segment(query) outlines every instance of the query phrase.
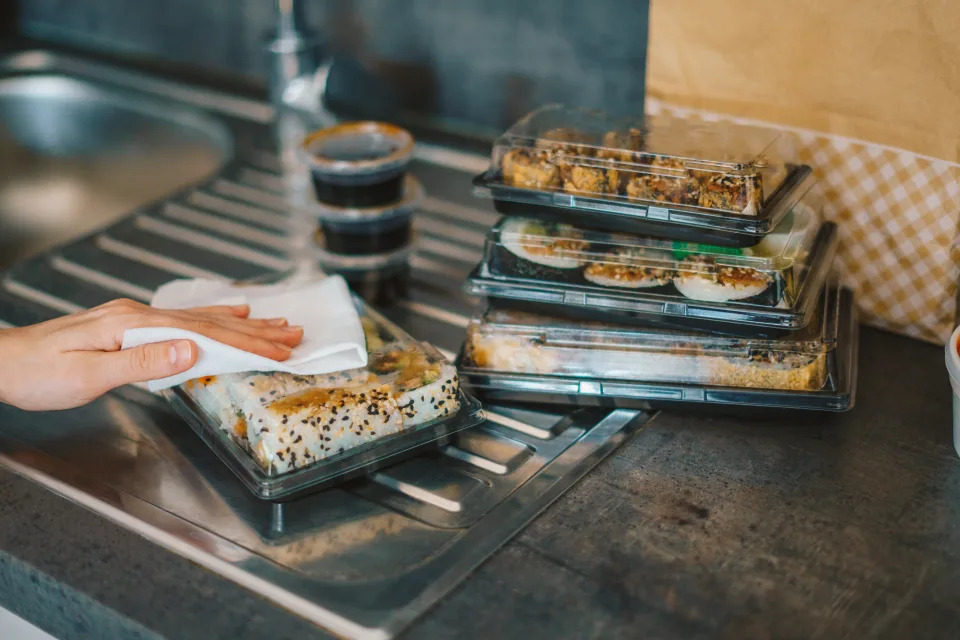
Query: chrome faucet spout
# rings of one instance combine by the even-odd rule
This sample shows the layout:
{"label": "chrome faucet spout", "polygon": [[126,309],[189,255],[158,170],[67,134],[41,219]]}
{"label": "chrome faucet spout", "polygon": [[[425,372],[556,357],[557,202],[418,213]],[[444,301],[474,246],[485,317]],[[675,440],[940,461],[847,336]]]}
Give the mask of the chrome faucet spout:
{"label": "chrome faucet spout", "polygon": [[329,124],[334,119],[325,106],[326,85],[332,62],[324,58],[319,35],[305,27],[302,0],[276,0],[276,29],[266,48],[270,59],[269,76],[269,87],[270,99],[279,119],[284,112],[293,111],[306,120],[308,126]]}

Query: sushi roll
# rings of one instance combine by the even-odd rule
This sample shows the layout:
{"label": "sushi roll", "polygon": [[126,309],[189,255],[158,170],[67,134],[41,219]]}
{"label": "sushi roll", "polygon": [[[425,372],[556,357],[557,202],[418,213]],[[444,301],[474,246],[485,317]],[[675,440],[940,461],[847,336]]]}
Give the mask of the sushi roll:
{"label": "sushi roll", "polygon": [[564,175],[563,189],[568,192],[592,195],[617,194],[620,187],[621,173],[614,169],[604,169],[578,165],[573,165]]}
{"label": "sushi roll", "polygon": [[631,128],[626,131],[607,131],[603,137],[603,144],[605,148],[597,150],[596,155],[599,158],[631,163],[638,163],[642,161],[643,157],[640,151],[642,147],[644,137],[642,131],[635,128]]}
{"label": "sushi roll", "polygon": [[385,375],[393,389],[399,407],[402,412],[405,425],[410,426],[418,425],[456,412],[459,407],[458,393],[459,389],[459,379],[455,367],[449,364],[431,361],[419,348],[398,346],[386,350],[375,357],[371,365],[372,370]]}
{"label": "sushi roll", "polygon": [[280,372],[235,373],[196,379],[184,384],[182,388],[219,426],[221,430],[244,448],[264,471],[271,474],[287,473],[411,427],[456,414],[459,409],[459,379],[455,368],[403,336],[393,336],[390,328],[365,315],[361,320],[366,338],[369,358],[367,367],[320,375],[299,375]]}
{"label": "sushi roll", "polygon": [[269,402],[248,404],[247,422],[251,453],[262,468],[281,473],[299,468],[384,436],[401,431],[404,425],[399,408],[388,385],[371,385],[357,388],[343,389],[310,388]]}
{"label": "sushi roll", "polygon": [[533,152],[522,149],[513,149],[505,154],[501,163],[504,183],[517,187],[533,189],[551,189],[559,187],[561,183],[559,168],[548,160],[546,152]]}
{"label": "sushi roll", "polygon": [[552,280],[570,281],[584,263],[583,252],[589,245],[581,232],[567,225],[537,221],[524,218],[505,218],[500,227],[500,242],[491,256],[490,268],[494,271],[506,276],[540,278]]}
{"label": "sushi roll", "polygon": [[677,204],[698,205],[700,197],[700,183],[686,171],[686,167],[681,159],[654,157],[648,163],[656,173],[638,173],[628,179],[625,186],[625,192],[627,196],[633,199]]}
{"label": "sushi roll", "polygon": [[712,259],[702,256],[694,256],[682,263],[678,273],[673,280],[674,285],[681,294],[692,299],[713,302],[723,302],[748,299],[762,294],[768,290],[774,282],[774,278],[770,275],[755,269],[726,266],[717,266]]}
{"label": "sushi roll", "polygon": [[646,289],[664,286],[670,284],[675,275],[674,270],[649,266],[642,264],[645,259],[649,259],[647,253],[640,250],[628,248],[621,248],[614,253],[609,260],[594,262],[587,265],[584,271],[584,279],[591,283],[602,286],[635,289]]}
{"label": "sushi roll", "polygon": [[733,176],[721,173],[711,172],[700,172],[700,180],[699,207],[732,212],[755,216],[762,205],[763,197],[760,176]]}
{"label": "sushi roll", "polygon": [[247,427],[244,414],[229,401],[230,395],[229,388],[234,379],[241,377],[239,373],[219,376],[208,376],[187,381],[183,386],[184,390],[197,404],[202,410],[216,420],[221,429],[229,434],[241,446],[247,447]]}

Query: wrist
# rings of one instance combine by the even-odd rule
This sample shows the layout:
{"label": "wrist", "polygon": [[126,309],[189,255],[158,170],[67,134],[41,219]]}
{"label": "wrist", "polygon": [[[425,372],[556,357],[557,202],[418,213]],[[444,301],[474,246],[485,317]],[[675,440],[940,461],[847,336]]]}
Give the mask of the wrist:
{"label": "wrist", "polygon": [[0,329],[0,403],[7,404],[12,404],[10,399],[12,395],[14,380],[18,366],[18,359],[13,352],[15,341],[14,336],[18,329]]}

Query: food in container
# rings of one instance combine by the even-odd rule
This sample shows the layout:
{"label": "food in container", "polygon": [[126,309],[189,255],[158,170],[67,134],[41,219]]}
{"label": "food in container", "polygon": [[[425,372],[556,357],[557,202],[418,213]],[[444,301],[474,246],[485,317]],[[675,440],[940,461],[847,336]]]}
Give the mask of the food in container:
{"label": "food in container", "polygon": [[[744,398],[788,407],[794,397],[801,404],[827,402],[822,408],[838,408],[836,393],[841,392],[849,400],[850,388],[841,389],[854,375],[855,362],[856,320],[851,293],[834,284],[825,291],[817,317],[808,328],[784,339],[744,339],[690,331],[629,327],[607,323],[570,320],[498,308],[495,304],[470,323],[459,364],[466,383],[503,399],[593,404],[591,398],[689,400],[716,402],[737,401],[734,391],[753,390]],[[730,389],[718,394],[711,389]]]}
{"label": "food in container", "polygon": [[345,123],[313,132],[306,136],[301,146],[301,156],[310,169],[317,198],[320,202],[342,207],[374,207],[387,205],[402,199],[404,188],[404,176],[413,151],[414,139],[408,131],[394,125],[380,122],[363,121]]}
{"label": "food in container", "polygon": [[624,231],[736,246],[749,246],[756,243],[775,226],[800,195],[791,192],[808,188],[810,168],[787,164],[792,152],[788,136],[768,129],[723,123],[692,123],[665,116],[638,122],[611,118],[599,112],[552,105],[533,111],[514,125],[494,143],[490,168],[475,180],[476,194],[494,198],[496,208],[504,214],[550,216],[557,220],[605,230]]}
{"label": "food in container", "polygon": [[271,372],[253,372],[204,377],[190,381],[170,391],[170,401],[250,489],[265,499],[283,499],[377,467],[457,431],[477,424],[484,418],[477,402],[461,390],[457,369],[430,347],[416,342],[397,327],[358,301],[370,360],[366,367],[330,374],[311,376]]}
{"label": "food in container", "polygon": [[491,229],[487,238],[483,268],[493,278],[562,283],[581,287],[588,286],[603,290],[640,290],[680,299],[714,302],[746,301],[771,306],[792,304],[798,291],[797,281],[817,238],[818,223],[814,203],[810,201],[796,206],[796,212],[785,218],[780,228],[755,247],[742,249],[678,242],[633,235],[585,230],[566,224],[519,217],[506,217]]}

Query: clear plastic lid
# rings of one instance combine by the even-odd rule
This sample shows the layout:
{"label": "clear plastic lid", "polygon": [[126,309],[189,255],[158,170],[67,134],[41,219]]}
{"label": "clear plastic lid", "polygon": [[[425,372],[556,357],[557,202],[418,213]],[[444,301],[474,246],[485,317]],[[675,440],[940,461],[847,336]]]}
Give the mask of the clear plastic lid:
{"label": "clear plastic lid", "polygon": [[457,369],[432,348],[418,342],[356,298],[366,337],[369,362],[364,368],[317,376],[253,372],[196,378],[168,392],[168,399],[252,492],[265,499],[286,499],[395,461],[399,454],[415,450],[484,420],[479,403],[461,390]]}
{"label": "clear plastic lid", "polygon": [[775,231],[754,247],[734,248],[665,240],[633,235],[584,230],[569,225],[527,218],[507,217],[498,222],[488,234],[481,274],[497,279],[556,284],[566,287],[580,287],[593,292],[604,291],[715,303],[743,302],[771,307],[790,307],[796,302],[805,266],[821,234],[816,199],[809,194],[781,223]]}
{"label": "clear plastic lid", "polygon": [[839,322],[839,286],[833,285],[823,294],[821,311],[807,328],[786,339],[744,339],[675,330],[644,329],[594,322],[583,322],[492,308],[469,323],[462,364],[478,369],[509,373],[569,377],[581,379],[679,383],[715,386],[805,391],[820,389],[826,380],[828,353],[836,346]]}
{"label": "clear plastic lid", "polygon": [[713,386],[666,381],[647,381],[587,378],[571,375],[520,373],[472,366],[462,351],[458,363],[464,382],[485,397],[497,402],[550,403],[568,406],[597,406],[607,408],[652,409],[675,406],[694,407],[709,407],[712,412],[719,406],[728,406],[740,413],[755,410],[791,410],[846,411],[854,406],[857,384],[857,364],[859,328],[853,294],[850,290],[841,289],[837,340],[836,347],[826,353],[825,363],[826,373],[823,387],[800,391],[737,386]]}
{"label": "clear plastic lid", "polygon": [[757,217],[765,202],[787,178],[792,150],[789,137],[770,129],[717,122],[694,123],[668,116],[659,116],[636,122],[611,118],[602,112],[551,105],[535,110],[509,128],[493,145],[490,175],[499,175],[503,184],[520,189],[558,191],[637,204],[671,204],[715,212]]}

